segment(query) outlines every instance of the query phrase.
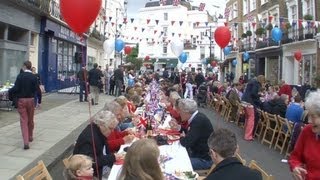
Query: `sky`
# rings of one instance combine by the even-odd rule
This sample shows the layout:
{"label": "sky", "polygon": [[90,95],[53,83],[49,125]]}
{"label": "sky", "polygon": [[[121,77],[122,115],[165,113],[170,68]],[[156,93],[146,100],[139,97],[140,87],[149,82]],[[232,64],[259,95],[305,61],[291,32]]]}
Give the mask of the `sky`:
{"label": "sky", "polygon": [[[222,14],[223,16],[225,7],[225,1],[219,0],[210,0],[208,3],[208,0],[192,0],[192,5],[197,6],[199,6],[200,3],[206,3],[206,5],[205,10],[207,10],[211,15],[215,15],[213,14],[217,13],[217,15]],[[144,7],[145,3],[151,1],[149,0],[128,0],[127,11],[127,15],[130,19],[131,17],[133,18],[137,17],[138,10],[143,7]],[[157,0],[150,0],[153,1],[159,1]]]}

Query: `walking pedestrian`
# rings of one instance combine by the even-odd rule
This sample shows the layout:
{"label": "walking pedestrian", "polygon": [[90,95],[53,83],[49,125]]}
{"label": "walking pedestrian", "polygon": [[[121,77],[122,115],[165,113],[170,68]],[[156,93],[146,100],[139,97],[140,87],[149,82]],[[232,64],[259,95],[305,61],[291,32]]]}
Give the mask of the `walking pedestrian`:
{"label": "walking pedestrian", "polygon": [[83,93],[85,97],[84,96],[84,101],[88,101],[87,98],[88,96],[87,83],[86,81],[88,72],[87,72],[86,68],[85,64],[77,74],[77,77],[79,81],[80,90],[79,95],[79,101],[82,102],[83,102]]}
{"label": "walking pedestrian", "polygon": [[23,64],[23,72],[19,74],[16,80],[14,87],[14,92],[16,92],[16,95],[18,99],[18,111],[20,115],[20,122],[23,140],[25,150],[29,149],[29,142],[33,142],[34,117],[34,97],[39,87],[38,81],[37,77],[31,72],[32,64],[30,61],[25,61]]}
{"label": "walking pedestrian", "polygon": [[102,85],[101,77],[103,77],[103,75],[100,69],[98,69],[98,64],[94,62],[93,69],[90,70],[88,74],[89,74],[88,79],[90,87],[90,93],[92,94],[91,101],[92,105],[98,105],[99,97],[100,90]]}

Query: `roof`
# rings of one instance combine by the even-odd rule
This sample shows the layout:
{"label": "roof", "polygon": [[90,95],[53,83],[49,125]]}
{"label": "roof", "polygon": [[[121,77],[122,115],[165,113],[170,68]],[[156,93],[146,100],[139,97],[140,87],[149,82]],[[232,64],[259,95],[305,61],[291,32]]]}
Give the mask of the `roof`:
{"label": "roof", "polygon": [[[160,6],[160,1],[151,1],[153,2],[148,2],[145,4],[145,8],[152,7],[156,7]],[[180,4],[183,6],[187,7],[189,11],[190,10],[192,9],[192,8],[191,4],[185,0],[181,0]],[[173,1],[175,0],[166,0],[166,5],[164,6],[173,5]]]}

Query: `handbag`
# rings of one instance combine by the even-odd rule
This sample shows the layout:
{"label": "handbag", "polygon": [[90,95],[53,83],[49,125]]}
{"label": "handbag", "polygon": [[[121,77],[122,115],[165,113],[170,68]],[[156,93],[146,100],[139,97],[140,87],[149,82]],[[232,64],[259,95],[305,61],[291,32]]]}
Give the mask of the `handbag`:
{"label": "handbag", "polygon": [[45,93],[46,93],[44,85],[40,85],[39,87],[42,94]]}

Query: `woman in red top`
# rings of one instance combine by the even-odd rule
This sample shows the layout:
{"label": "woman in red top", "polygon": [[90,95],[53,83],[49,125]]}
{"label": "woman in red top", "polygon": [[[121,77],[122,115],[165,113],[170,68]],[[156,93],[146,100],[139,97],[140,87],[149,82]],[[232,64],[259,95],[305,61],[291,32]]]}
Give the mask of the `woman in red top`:
{"label": "woman in red top", "polygon": [[293,175],[296,180],[320,180],[320,102],[320,90],[317,91],[310,93],[305,102],[305,106],[309,111],[308,116],[309,114],[309,122],[310,124],[305,127],[302,131],[295,146],[293,151],[290,156],[289,160],[289,164],[292,171]]}

